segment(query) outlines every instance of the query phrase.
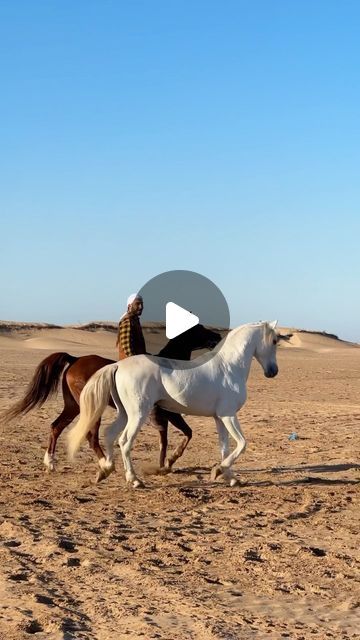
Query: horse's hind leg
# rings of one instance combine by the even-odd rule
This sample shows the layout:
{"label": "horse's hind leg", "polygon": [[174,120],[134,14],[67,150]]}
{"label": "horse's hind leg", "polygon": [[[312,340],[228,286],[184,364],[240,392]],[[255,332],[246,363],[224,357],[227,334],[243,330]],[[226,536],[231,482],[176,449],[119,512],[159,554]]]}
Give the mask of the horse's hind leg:
{"label": "horse's hind leg", "polygon": [[101,418],[95,425],[88,433],[86,437],[89,443],[89,445],[95,453],[99,461],[104,457],[104,453],[99,442],[99,431],[101,422]]}
{"label": "horse's hind leg", "polygon": [[95,453],[97,457],[100,468],[96,478],[96,482],[99,482],[107,477],[114,469],[114,465],[107,465],[106,457],[100,445],[99,440],[99,431],[101,423],[101,419],[99,419],[95,425],[88,433],[86,437],[88,441],[89,445]]}
{"label": "horse's hind leg", "polygon": [[144,406],[140,408],[137,406],[130,412],[128,412],[128,421],[125,429],[120,437],[119,442],[124,464],[126,481],[133,484],[134,488],[143,486],[142,482],[136,475],[132,463],[131,456],[130,456],[132,447],[136,437],[147,417],[151,408]]}
{"label": "horse's hind leg", "polygon": [[176,460],[182,456],[190,441],[192,437],[192,430],[181,415],[170,412],[162,412],[171,423],[184,434],[184,437],[178,446],[169,457],[166,463],[166,468],[171,469]]}
{"label": "horse's hind leg", "polygon": [[56,444],[57,446],[57,441],[62,432],[74,419],[80,412],[78,403],[70,391],[66,378],[67,369],[63,374],[62,385],[62,390],[64,403],[64,407],[62,412],[52,424],[50,438],[48,448],[44,456],[44,463],[49,471],[53,471],[55,467],[54,463]]}
{"label": "horse's hind leg", "polygon": [[79,414],[79,406],[75,403],[71,406],[66,404],[62,412],[51,425],[51,430],[49,444],[44,456],[44,464],[50,472],[55,469],[55,452],[57,441],[62,432],[74,419]]}
{"label": "horse's hind leg", "polygon": [[99,460],[100,469],[96,478],[97,484],[106,478],[115,470],[114,457],[114,447],[115,441],[118,436],[123,430],[127,421],[127,417],[126,413],[122,407],[119,407],[118,415],[113,423],[106,429],[105,436],[105,442],[106,456],[103,452],[103,456]]}

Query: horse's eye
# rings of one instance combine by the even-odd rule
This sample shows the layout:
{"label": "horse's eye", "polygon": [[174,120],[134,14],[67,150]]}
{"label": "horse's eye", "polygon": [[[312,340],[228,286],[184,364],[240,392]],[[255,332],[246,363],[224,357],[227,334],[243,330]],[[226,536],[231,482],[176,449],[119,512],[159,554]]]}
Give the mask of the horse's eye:
{"label": "horse's eye", "polygon": [[273,345],[276,345],[277,344],[277,340],[275,339],[273,339]]}

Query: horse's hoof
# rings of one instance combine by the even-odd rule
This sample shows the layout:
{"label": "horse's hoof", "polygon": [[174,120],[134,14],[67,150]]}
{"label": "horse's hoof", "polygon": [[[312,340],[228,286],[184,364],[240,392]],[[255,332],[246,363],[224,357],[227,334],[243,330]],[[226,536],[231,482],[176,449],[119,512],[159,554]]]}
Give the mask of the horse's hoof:
{"label": "horse's hoof", "polygon": [[143,482],[141,480],[137,479],[133,481],[133,487],[136,488],[144,488],[145,486]]}
{"label": "horse's hoof", "polygon": [[235,477],[234,477],[230,479],[230,484],[229,482],[230,487],[232,487],[239,486],[240,484],[239,480]]}
{"label": "horse's hoof", "polygon": [[96,477],[96,484],[100,483],[102,481],[108,477],[108,475],[105,471],[104,469],[100,469]]}
{"label": "horse's hoof", "polygon": [[53,457],[47,452],[46,452],[44,456],[44,460],[43,461],[47,471],[49,472],[53,472],[55,470],[55,466]]}
{"label": "horse's hoof", "polygon": [[222,469],[220,465],[216,465],[212,468],[210,476],[211,480],[211,481],[215,481],[221,474],[222,476]]}
{"label": "horse's hoof", "polygon": [[160,475],[166,475],[170,473],[172,473],[172,467],[170,466],[166,463],[164,467],[160,467],[159,472]]}
{"label": "horse's hoof", "polygon": [[110,466],[106,467],[101,467],[99,471],[96,480],[97,484],[98,483],[105,479],[114,471],[115,471],[115,466],[113,462]]}

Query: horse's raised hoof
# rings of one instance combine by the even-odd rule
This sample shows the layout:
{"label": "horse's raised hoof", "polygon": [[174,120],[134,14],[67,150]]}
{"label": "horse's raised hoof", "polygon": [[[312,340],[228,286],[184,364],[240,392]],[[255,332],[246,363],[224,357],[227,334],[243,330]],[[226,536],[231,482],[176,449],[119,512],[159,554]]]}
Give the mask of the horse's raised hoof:
{"label": "horse's raised hoof", "polygon": [[223,472],[221,467],[220,465],[216,465],[212,468],[210,476],[211,480],[211,481],[215,481]]}

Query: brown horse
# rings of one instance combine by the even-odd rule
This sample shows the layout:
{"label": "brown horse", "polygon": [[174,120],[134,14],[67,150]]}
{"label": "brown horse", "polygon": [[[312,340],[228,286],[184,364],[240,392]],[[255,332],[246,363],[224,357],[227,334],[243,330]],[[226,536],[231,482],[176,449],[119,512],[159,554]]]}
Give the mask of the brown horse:
{"label": "brown horse", "polygon": [[[91,376],[99,369],[115,361],[95,355],[76,357],[63,352],[52,354],[43,360],[38,366],[23,398],[1,416],[2,420],[9,421],[20,415],[28,412],[38,406],[42,406],[48,398],[56,392],[62,375],[62,388],[64,407],[61,413],[51,424],[51,431],[49,444],[44,457],[44,463],[48,470],[53,471],[55,467],[55,452],[57,441],[62,432],[74,419],[79,413],[79,400],[82,389]],[[221,334],[210,330],[199,324],[169,341],[158,355],[163,357],[184,360],[190,360],[192,351],[206,348],[211,349],[215,347],[221,339]],[[181,415],[155,407],[151,424],[159,431],[160,443],[160,467],[164,467],[167,451],[168,421],[184,434],[184,438],[166,462],[166,466],[170,468],[183,453],[192,437],[192,431]],[[87,436],[89,444],[99,460],[104,459],[104,453],[99,442],[100,419]],[[103,469],[98,472],[97,481],[104,479],[107,474]],[[115,407],[111,399],[109,405]]]}

